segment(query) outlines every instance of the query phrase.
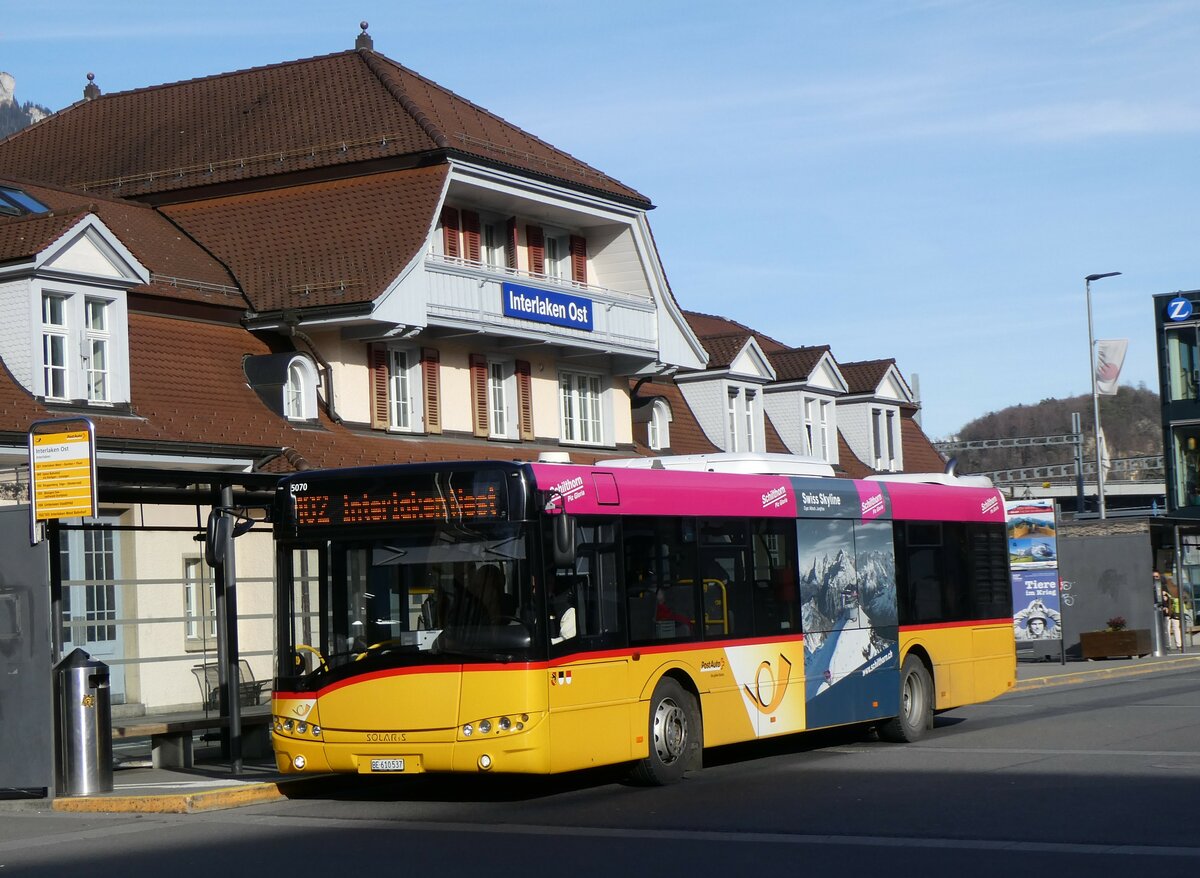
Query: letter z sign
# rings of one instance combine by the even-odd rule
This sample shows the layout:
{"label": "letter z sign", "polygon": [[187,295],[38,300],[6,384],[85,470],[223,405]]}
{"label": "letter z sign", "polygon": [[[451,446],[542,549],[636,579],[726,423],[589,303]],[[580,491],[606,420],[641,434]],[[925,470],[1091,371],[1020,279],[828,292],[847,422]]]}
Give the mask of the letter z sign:
{"label": "letter z sign", "polygon": [[1191,318],[1193,311],[1193,306],[1190,300],[1180,296],[1177,296],[1168,302],[1166,311],[1168,319],[1172,321],[1183,321]]}

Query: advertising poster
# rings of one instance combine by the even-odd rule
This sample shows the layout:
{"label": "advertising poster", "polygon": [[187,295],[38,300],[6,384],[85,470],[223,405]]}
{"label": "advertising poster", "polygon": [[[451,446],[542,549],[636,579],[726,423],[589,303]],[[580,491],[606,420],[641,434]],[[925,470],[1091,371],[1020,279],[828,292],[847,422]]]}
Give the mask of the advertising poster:
{"label": "advertising poster", "polygon": [[1054,506],[1052,500],[1017,500],[1006,502],[1007,532],[1012,582],[1014,636],[1019,643],[1037,641],[1062,641],[1062,629],[1057,550],[1057,532]]}
{"label": "advertising poster", "polygon": [[1057,570],[1042,570],[1012,571],[1013,587],[1014,634],[1018,642],[1042,641],[1058,641],[1062,638],[1061,627],[1060,602]]}

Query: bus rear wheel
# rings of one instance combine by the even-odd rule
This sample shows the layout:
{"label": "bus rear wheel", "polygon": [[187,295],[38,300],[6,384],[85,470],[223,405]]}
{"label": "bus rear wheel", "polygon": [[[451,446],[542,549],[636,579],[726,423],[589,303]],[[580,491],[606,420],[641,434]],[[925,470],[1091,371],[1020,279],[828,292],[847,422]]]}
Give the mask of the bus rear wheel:
{"label": "bus rear wheel", "polygon": [[888,742],[909,743],[919,740],[932,725],[933,693],[932,681],[925,665],[917,656],[909,654],[904,660],[900,676],[900,715],[881,724],[878,729],[880,737]]}
{"label": "bus rear wheel", "polygon": [[633,781],[644,785],[659,786],[677,782],[693,764],[698,765],[702,741],[700,713],[695,698],[674,679],[664,677],[656,686],[650,702],[648,730],[649,754],[635,765],[632,775]]}

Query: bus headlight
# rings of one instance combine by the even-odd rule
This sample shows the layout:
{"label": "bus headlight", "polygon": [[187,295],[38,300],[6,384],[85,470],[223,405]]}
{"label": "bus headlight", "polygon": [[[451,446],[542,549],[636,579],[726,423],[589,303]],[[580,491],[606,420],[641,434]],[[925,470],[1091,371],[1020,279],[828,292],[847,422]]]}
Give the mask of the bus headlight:
{"label": "bus headlight", "polygon": [[499,719],[498,724],[500,731],[509,731],[512,725],[511,718],[504,716]]}
{"label": "bus headlight", "polygon": [[490,733],[492,727],[491,720],[485,719],[479,722],[479,729],[480,733],[485,735]]}
{"label": "bus headlight", "polygon": [[468,723],[463,726],[462,731],[463,737],[469,737],[473,735],[474,729],[473,725],[470,723]]}

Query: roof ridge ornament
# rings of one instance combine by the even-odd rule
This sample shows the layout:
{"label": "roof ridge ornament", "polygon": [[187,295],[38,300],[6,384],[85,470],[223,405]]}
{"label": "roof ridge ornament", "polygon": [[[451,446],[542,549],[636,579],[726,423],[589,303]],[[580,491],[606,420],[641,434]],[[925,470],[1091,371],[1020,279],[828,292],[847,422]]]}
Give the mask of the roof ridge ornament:
{"label": "roof ridge ornament", "polygon": [[95,75],[93,72],[88,72],[86,75],[88,82],[83,91],[84,99],[89,101],[99,97],[102,94],[100,88],[94,83]]}
{"label": "roof ridge ornament", "polygon": [[373,40],[367,32],[369,25],[368,21],[364,20],[360,22],[361,33],[356,37],[355,50],[373,50]]}

